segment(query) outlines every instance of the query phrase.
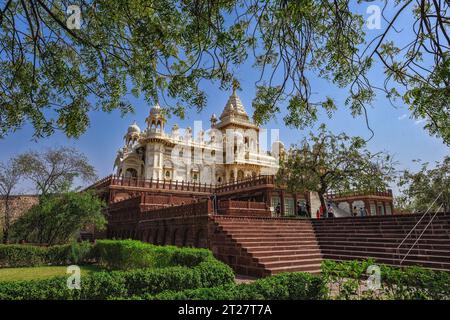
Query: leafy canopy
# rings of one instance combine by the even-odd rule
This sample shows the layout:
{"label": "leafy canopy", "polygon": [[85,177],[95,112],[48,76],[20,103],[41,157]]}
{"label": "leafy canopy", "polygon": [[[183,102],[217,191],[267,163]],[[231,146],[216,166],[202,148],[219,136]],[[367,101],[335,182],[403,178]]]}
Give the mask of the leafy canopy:
{"label": "leafy canopy", "polygon": [[99,230],[103,230],[106,224],[106,220],[102,212],[105,205],[92,191],[78,193],[70,192],[59,195],[54,195],[43,197],[38,205],[33,206],[30,210],[23,215],[12,225],[11,236],[16,241],[24,240],[33,243],[44,243],[49,245],[66,243],[76,239],[78,232],[82,229],[88,226],[93,226]]}
{"label": "leafy canopy", "polygon": [[76,178],[80,178],[83,182],[90,181],[94,181],[97,177],[95,173],[95,169],[90,165],[88,160],[85,155],[73,148],[67,147],[54,147],[40,152],[30,151],[22,154],[17,157],[17,161],[21,169],[23,176],[28,179],[34,184],[37,191],[40,195],[46,195],[52,193],[58,193],[67,191],[71,189]]}
{"label": "leafy canopy", "polygon": [[446,156],[442,162],[437,162],[434,168],[429,168],[429,163],[423,163],[421,169],[416,172],[412,172],[408,170],[404,171],[398,182],[399,187],[402,193],[398,200],[403,210],[414,212],[423,212],[430,209],[430,213],[439,209],[449,212],[450,208],[450,157]]}
{"label": "leafy canopy", "polygon": [[290,190],[296,192],[317,191],[323,206],[324,202],[324,195],[330,191],[337,192],[345,192],[353,190],[364,191],[371,191],[379,189],[385,189],[393,174],[393,162],[391,156],[381,152],[373,154],[365,148],[366,142],[358,137],[350,137],[343,133],[336,135],[330,132],[322,124],[317,134],[310,134],[309,139],[305,138],[297,145],[292,146],[281,158],[280,169],[277,177],[278,183],[284,185]]}
{"label": "leafy canopy", "polygon": [[[448,1],[422,0],[384,0],[382,28],[373,38],[366,34],[365,19],[358,11],[358,4],[347,0],[306,0],[298,1],[276,0],[182,0],[81,0],[82,26],[80,30],[67,28],[66,8],[72,1],[40,0],[5,0],[0,7],[0,137],[22,127],[27,120],[34,126],[36,137],[49,136],[56,130],[63,130],[69,137],[81,135],[89,125],[89,112],[93,110],[130,112],[132,108],[126,98],[127,94],[142,95],[150,102],[170,97],[179,101],[174,105],[168,105],[168,111],[182,117],[189,106],[200,110],[206,105],[206,96],[200,85],[202,80],[213,81],[226,88],[236,81],[234,74],[244,62],[251,61],[260,73],[254,105],[256,122],[263,123],[281,110],[280,103],[287,100],[286,125],[305,128],[315,122],[321,110],[331,115],[338,108],[331,97],[318,97],[313,93],[319,91],[310,80],[314,77],[325,79],[348,91],[346,103],[354,115],[366,115],[366,108],[380,91],[393,101],[404,93],[404,101],[410,108],[412,117],[426,119],[425,129],[449,143],[449,66]],[[380,84],[369,81],[368,72],[379,66],[383,67],[384,76]],[[404,28],[404,36],[399,36],[406,44],[393,42],[391,35]],[[413,19],[410,25],[400,27],[399,22],[403,16]]]}

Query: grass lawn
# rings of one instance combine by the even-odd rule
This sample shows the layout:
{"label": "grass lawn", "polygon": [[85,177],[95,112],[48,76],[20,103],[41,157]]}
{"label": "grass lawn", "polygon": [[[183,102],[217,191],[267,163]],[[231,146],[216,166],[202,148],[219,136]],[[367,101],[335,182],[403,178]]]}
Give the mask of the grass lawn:
{"label": "grass lawn", "polygon": [[[67,266],[43,266],[41,267],[35,267],[13,268],[0,268],[0,281],[28,280],[49,278],[57,276],[68,276],[67,270]],[[100,271],[101,269],[96,266],[80,266],[81,270],[81,275],[85,275],[92,272]]]}

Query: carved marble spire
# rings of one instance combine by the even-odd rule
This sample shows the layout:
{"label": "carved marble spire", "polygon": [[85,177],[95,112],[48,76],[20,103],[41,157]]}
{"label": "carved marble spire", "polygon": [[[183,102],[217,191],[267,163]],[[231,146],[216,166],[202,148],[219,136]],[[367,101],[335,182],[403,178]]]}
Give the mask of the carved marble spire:
{"label": "carved marble spire", "polygon": [[233,88],[233,92],[231,96],[230,96],[220,117],[221,120],[226,117],[231,115],[236,116],[240,116],[245,118],[248,119],[248,115],[245,110],[242,102],[236,92],[236,88],[234,86]]}

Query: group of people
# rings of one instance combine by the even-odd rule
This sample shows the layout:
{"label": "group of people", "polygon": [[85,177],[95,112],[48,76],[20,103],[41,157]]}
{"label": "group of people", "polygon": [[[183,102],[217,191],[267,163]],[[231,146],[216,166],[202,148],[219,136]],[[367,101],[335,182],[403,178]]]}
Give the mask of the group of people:
{"label": "group of people", "polygon": [[[317,218],[331,218],[335,217],[335,213],[333,207],[333,202],[327,202],[326,211],[323,205],[317,210],[316,215]],[[297,205],[296,215],[303,217],[310,217],[310,207],[309,203],[305,202],[298,202]],[[354,206],[351,213],[354,218],[358,216],[363,217],[368,216],[366,208],[362,207],[358,207]],[[281,216],[281,204],[278,202],[275,208],[275,212],[277,216]]]}
{"label": "group of people", "polygon": [[[332,202],[328,202],[327,205],[327,210],[325,211],[323,206],[322,206],[316,211],[317,218],[321,218],[325,217],[327,218],[331,218],[335,217],[335,215]],[[352,216],[355,217],[359,216],[362,217],[368,216],[367,211],[365,207],[359,207],[354,206],[351,213]]]}
{"label": "group of people", "polygon": [[[297,205],[296,211],[296,215],[300,216],[301,217],[310,217],[310,206],[308,203],[304,202],[298,202]],[[279,203],[276,204],[275,210],[276,216],[281,216],[281,204]]]}

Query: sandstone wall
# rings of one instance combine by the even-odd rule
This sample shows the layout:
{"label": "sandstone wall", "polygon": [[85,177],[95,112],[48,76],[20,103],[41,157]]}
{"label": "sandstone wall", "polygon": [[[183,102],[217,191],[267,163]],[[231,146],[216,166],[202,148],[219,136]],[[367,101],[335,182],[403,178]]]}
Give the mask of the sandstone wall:
{"label": "sandstone wall", "polygon": [[[14,221],[34,205],[38,203],[38,196],[34,195],[17,195],[11,196],[9,204],[11,211],[11,221]],[[5,209],[5,199],[2,197],[0,197],[0,231],[2,228],[4,223]]]}

